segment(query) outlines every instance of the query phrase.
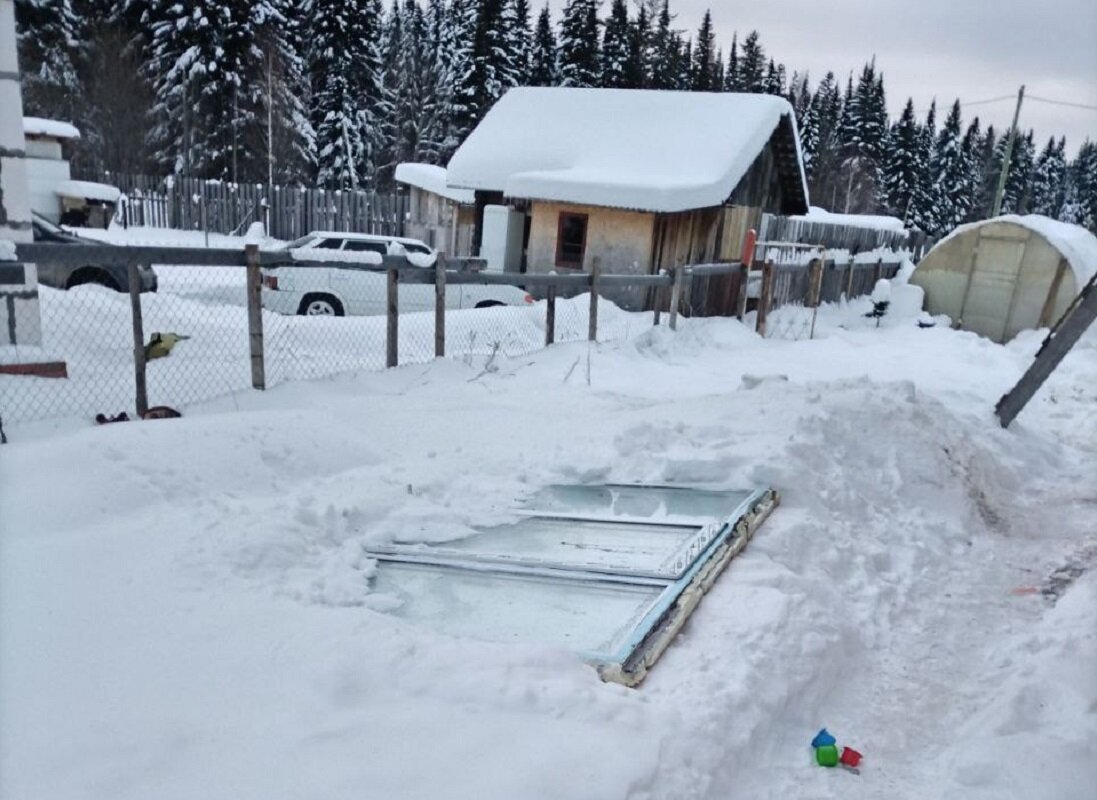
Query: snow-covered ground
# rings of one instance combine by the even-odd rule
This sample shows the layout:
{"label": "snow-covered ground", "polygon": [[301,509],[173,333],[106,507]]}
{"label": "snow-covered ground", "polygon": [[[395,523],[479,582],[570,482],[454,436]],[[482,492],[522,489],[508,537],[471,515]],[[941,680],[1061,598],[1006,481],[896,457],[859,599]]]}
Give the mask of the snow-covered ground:
{"label": "snow-covered ground", "polygon": [[[943,326],[920,330],[902,303],[875,329],[864,301],[820,311],[815,341],[763,341],[733,319],[681,320],[679,331],[635,327],[624,341],[567,344],[486,365],[484,354],[247,392],[186,408],[183,419],[48,431],[16,424],[0,457],[0,798],[506,798],[1082,798],[1097,781],[1097,334],[1080,343],[1010,430],[999,429],[991,408],[1028,364],[1042,337],[1032,332],[1004,347]],[[443,637],[383,614],[389,599],[372,594],[364,542],[506,516],[515,499],[549,482],[680,482],[719,488],[766,484],[780,489],[784,502],[725,574],[639,690],[605,684],[567,652]],[[822,725],[866,755],[860,775],[814,766],[808,742]]]}

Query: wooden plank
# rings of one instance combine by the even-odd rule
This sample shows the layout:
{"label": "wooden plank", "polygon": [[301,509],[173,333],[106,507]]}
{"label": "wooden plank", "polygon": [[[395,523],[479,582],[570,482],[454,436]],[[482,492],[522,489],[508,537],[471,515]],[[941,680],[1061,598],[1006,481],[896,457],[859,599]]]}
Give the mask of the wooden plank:
{"label": "wooden plank", "polygon": [[258,244],[247,244],[245,248],[246,274],[246,290],[248,315],[249,353],[253,389],[265,390],[265,373],[260,260]]}
{"label": "wooden plank", "polygon": [[1097,275],[1095,275],[1056,325],[1039,350],[1033,362],[1017,384],[996,405],[995,411],[1003,428],[1009,426],[1097,317]]}
{"label": "wooden plank", "polygon": [[1047,327],[1051,322],[1051,316],[1054,310],[1055,302],[1058,296],[1063,278],[1069,268],[1066,258],[1061,258],[1041,311],[1038,324],[1039,327]]}
{"label": "wooden plank", "polygon": [[775,267],[772,261],[766,261],[763,267],[761,294],[758,305],[756,323],[756,332],[764,338],[768,312],[773,296]]}
{"label": "wooden plank", "polygon": [[685,269],[682,265],[675,268],[671,296],[671,305],[669,319],[669,327],[673,330],[677,330],[678,307],[680,303],[683,277]]}

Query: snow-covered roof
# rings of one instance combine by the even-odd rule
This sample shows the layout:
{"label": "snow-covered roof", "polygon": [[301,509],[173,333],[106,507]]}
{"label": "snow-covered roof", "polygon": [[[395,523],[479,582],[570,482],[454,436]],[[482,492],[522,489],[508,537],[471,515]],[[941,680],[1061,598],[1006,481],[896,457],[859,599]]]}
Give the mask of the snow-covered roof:
{"label": "snow-covered roof", "polygon": [[59,182],[55,188],[55,193],[62,197],[87,199],[113,203],[117,203],[120,195],[120,190],[114,186],[100,183],[84,181],[67,180]]}
{"label": "snow-covered roof", "polygon": [[476,201],[473,190],[450,187],[447,184],[447,170],[443,167],[424,163],[407,162],[397,165],[395,172],[396,181],[425,190],[461,204],[472,204]]}
{"label": "snow-covered roof", "polygon": [[983,225],[999,222],[1013,223],[1024,227],[1042,236],[1065,257],[1073,272],[1079,291],[1097,272],[1097,236],[1079,225],[1058,221],[1042,215],[1003,215],[989,220],[980,221],[959,226],[937,243],[936,248],[953,238]]}
{"label": "snow-covered roof", "polygon": [[23,128],[25,136],[43,136],[61,139],[80,139],[81,135],[78,129],[70,123],[61,121],[34,117],[23,117]]}
{"label": "snow-covered roof", "polygon": [[562,201],[661,212],[674,212],[723,205],[776,132],[780,145],[778,164],[786,194],[786,214],[807,210],[807,193],[792,108],[785,99],[768,95],[545,87],[523,87],[509,90],[476,127],[448,163],[448,185],[471,189],[502,191],[507,197]]}
{"label": "snow-covered roof", "polygon": [[820,223],[879,230],[894,231],[908,233],[903,221],[897,217],[880,215],[845,214],[831,212],[816,206],[811,206],[807,214],[793,217],[791,218],[813,223]]}

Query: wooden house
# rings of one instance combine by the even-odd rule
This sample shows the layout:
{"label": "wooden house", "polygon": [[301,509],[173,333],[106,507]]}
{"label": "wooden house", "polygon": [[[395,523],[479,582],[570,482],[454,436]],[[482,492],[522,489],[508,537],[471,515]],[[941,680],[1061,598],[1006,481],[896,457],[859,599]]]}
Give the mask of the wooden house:
{"label": "wooden house", "polygon": [[[482,242],[484,207],[504,204],[523,213],[524,271],[589,270],[597,257],[603,272],[648,274],[684,264],[737,260],[747,231],[758,227],[763,213],[804,214],[809,205],[793,110],[783,98],[763,95],[625,90],[524,87],[510,90],[489,112],[454,155],[448,166],[447,185],[475,191],[476,223],[473,246],[477,251]],[[649,301],[645,293],[625,291],[613,298],[626,307],[638,308]],[[708,313],[728,312],[710,297]]]}

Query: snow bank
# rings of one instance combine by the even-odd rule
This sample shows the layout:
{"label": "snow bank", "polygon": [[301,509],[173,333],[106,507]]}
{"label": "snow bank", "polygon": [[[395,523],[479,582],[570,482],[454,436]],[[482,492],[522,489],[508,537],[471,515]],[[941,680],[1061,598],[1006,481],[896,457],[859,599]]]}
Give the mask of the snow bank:
{"label": "snow bank", "polygon": [[80,139],[81,135],[78,129],[70,123],[48,119],[23,116],[23,127],[24,135],[31,136],[45,136],[63,139]]}
{"label": "snow bank", "polygon": [[334,263],[349,263],[369,265],[383,265],[383,258],[381,254],[373,251],[344,251],[327,248],[296,248],[289,250],[290,254],[294,259]]}
{"label": "snow bank", "polygon": [[461,204],[473,204],[475,200],[475,193],[470,190],[451,187],[447,185],[447,171],[444,167],[423,163],[406,162],[397,165],[395,172],[396,181],[423,189]]}
{"label": "snow bank", "polygon": [[[526,87],[511,89],[498,101],[455,153],[448,166],[448,185],[474,189],[503,191],[507,197],[549,200],[662,212],[673,212],[719,205],[725,201],[773,135],[782,117],[788,117],[795,131],[791,107],[784,98],[752,94]],[[808,195],[801,165],[801,182],[805,202]]]}

